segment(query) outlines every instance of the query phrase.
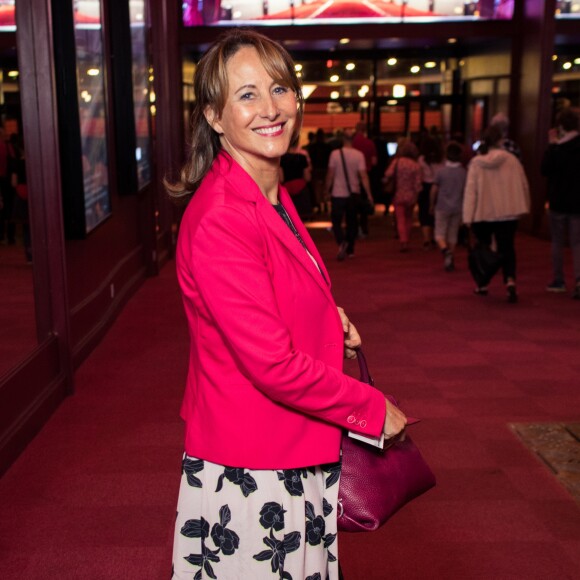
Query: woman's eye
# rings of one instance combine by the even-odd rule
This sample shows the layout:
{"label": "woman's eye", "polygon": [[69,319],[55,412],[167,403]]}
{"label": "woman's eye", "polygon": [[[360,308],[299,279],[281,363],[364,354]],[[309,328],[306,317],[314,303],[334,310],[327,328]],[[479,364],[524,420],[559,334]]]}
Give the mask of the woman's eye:
{"label": "woman's eye", "polygon": [[253,93],[249,92],[241,95],[240,98],[242,100],[247,100],[252,98],[253,97]]}
{"label": "woman's eye", "polygon": [[289,89],[287,87],[279,86],[275,88],[273,92],[276,94],[283,94],[287,93]]}

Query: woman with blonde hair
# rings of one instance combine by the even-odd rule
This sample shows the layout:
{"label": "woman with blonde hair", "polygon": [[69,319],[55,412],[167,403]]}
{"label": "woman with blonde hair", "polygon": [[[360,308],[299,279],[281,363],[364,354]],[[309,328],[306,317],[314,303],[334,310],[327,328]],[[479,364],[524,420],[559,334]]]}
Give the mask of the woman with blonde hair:
{"label": "woman with blonde hair", "polygon": [[371,437],[396,437],[405,428],[407,418],[376,389],[341,372],[343,356],[354,357],[361,340],[355,328],[331,297],[328,270],[280,182],[280,159],[299,135],[304,100],[292,60],[282,47],[259,33],[233,28],[211,46],[199,63],[194,81],[195,100],[190,154],[179,183],[167,185],[175,198],[189,199],[180,228],[176,256],[178,276],[191,338],[187,384],[181,412],[186,424],[185,451],[174,538],[173,579],[231,578],[338,579],[337,514],[341,435],[344,428]]}

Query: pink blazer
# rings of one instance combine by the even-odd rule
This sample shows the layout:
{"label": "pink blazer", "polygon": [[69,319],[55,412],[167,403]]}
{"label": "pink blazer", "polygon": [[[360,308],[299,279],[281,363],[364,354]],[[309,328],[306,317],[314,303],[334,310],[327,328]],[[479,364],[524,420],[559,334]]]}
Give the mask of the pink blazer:
{"label": "pink blazer", "polygon": [[249,175],[227,153],[222,152],[187,207],[180,228],[177,250],[177,271],[190,332],[191,344],[186,390],[181,413],[186,423],[185,449],[189,455],[228,466],[259,469],[287,469],[334,462],[339,459],[341,427],[376,437],[381,433],[385,415],[384,397],[379,391],[342,373],[343,332],[339,316],[327,282],[329,278],[318,251],[298,216],[287,192],[281,187],[280,199],[321,270],[315,264]]}

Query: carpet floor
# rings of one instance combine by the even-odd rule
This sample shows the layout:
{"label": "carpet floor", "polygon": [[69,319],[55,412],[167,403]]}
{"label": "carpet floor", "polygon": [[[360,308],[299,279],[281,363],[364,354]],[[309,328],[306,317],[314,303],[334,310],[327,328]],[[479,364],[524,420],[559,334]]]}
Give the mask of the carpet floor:
{"label": "carpet floor", "polygon": [[[340,556],[346,580],[580,579],[580,507],[556,477],[515,435],[509,424],[580,421],[580,302],[543,291],[550,278],[549,242],[518,235],[520,303],[508,304],[499,279],[493,281],[488,297],[473,296],[464,249],[458,251],[456,272],[444,272],[439,252],[422,250],[417,231],[409,253],[399,254],[388,219],[380,215],[371,219],[371,236],[357,243],[356,257],[337,263],[335,245],[324,223],[312,223],[312,232],[330,270],[337,304],[343,306],[361,333],[367,358],[378,388],[398,396],[405,411],[424,420],[411,433],[438,477],[438,486],[400,511],[383,529],[371,534],[340,534]],[[186,370],[188,338],[172,263],[157,278],[149,279],[127,305],[108,334],[76,374],[76,394],[66,400],[0,482],[0,576],[6,580],[52,579],[153,580],[170,578],[171,538],[179,480],[183,430],[178,414]],[[356,366],[349,362],[346,371],[356,375]]]}

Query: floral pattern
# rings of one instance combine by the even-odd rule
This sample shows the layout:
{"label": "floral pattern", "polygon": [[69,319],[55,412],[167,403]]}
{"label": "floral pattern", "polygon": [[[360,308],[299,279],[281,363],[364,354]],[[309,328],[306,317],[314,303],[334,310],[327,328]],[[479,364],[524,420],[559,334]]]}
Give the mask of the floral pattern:
{"label": "floral pattern", "polygon": [[227,467],[186,456],[182,464],[182,482],[178,507],[174,548],[173,579],[201,580],[207,578],[225,580],[238,576],[243,565],[244,573],[253,578],[279,580],[339,580],[336,554],[336,509],[340,464],[284,470],[255,470]]}

